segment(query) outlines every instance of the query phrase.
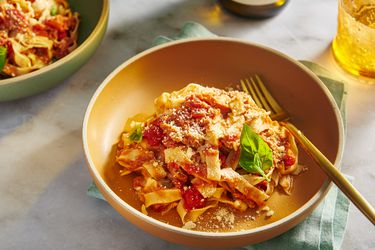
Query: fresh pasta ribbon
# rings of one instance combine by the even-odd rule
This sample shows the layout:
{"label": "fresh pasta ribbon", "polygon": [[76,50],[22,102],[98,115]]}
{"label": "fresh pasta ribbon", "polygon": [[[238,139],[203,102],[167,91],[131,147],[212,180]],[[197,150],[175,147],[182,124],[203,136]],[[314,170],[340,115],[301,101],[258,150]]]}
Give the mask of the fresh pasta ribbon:
{"label": "fresh pasta ribbon", "polygon": [[228,185],[237,190],[250,200],[254,201],[257,205],[262,206],[264,205],[265,199],[266,201],[269,197],[266,193],[258,189],[252,185],[242,176],[232,169],[230,168],[224,168],[226,169],[221,169],[222,180],[226,182]]}
{"label": "fresh pasta ribbon", "polygon": [[218,202],[216,201],[211,201],[207,206],[189,211],[184,207],[184,202],[182,199],[178,204],[176,209],[184,225],[186,223],[189,221],[194,222],[196,222],[199,217],[200,216],[208,210],[208,209],[213,208],[218,206]]}
{"label": "fresh pasta ribbon", "polygon": [[181,191],[177,189],[168,189],[164,190],[159,190],[152,192],[144,194],[145,203],[144,201],[144,203],[146,207],[147,208],[152,205],[159,204],[166,204],[180,200],[181,200],[182,196],[181,195]]}
{"label": "fresh pasta ribbon", "polygon": [[206,206],[202,208],[194,209],[188,212],[186,216],[186,220],[189,221],[196,222],[199,217],[200,216],[204,213],[209,209],[212,208],[217,207],[218,203],[217,201],[212,201],[211,203]]}

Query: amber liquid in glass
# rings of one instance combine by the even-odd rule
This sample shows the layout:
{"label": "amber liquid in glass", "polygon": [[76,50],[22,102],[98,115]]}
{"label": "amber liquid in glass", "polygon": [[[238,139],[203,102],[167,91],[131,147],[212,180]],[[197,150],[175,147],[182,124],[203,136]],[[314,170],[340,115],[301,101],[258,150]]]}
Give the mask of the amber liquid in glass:
{"label": "amber liquid in glass", "polygon": [[342,0],[339,4],[338,29],[337,34],[332,44],[335,57],[339,63],[348,71],[355,75],[360,75],[370,77],[375,77],[375,4],[370,4],[359,6],[352,3],[357,1]]}

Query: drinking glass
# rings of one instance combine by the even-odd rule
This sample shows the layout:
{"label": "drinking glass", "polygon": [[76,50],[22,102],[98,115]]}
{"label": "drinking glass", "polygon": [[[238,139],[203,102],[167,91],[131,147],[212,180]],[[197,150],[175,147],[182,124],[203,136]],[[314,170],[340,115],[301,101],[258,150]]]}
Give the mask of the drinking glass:
{"label": "drinking glass", "polygon": [[339,64],[346,70],[355,75],[360,75],[375,78],[375,0],[339,0],[338,25],[337,35],[333,41],[332,46],[334,55]]}

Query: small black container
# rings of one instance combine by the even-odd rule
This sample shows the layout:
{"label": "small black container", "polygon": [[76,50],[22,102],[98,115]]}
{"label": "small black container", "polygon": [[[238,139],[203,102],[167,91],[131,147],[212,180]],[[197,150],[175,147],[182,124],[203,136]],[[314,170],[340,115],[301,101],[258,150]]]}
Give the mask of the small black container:
{"label": "small black container", "polygon": [[244,17],[260,19],[265,18],[271,17],[279,13],[287,4],[289,0],[218,0],[224,8],[233,13]]}

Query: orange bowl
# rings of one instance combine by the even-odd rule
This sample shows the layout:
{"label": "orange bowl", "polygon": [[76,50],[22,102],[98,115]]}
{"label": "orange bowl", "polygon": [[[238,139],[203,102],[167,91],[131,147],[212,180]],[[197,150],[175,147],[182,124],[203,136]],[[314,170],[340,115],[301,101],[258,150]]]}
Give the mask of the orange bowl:
{"label": "orange bowl", "polygon": [[96,184],[106,199],[118,212],[135,225],[152,234],[169,241],[190,246],[217,248],[242,246],[267,240],[280,234],[295,226],[309,215],[325,196],[330,186],[328,179],[316,164],[300,149],[300,162],[310,169],[296,178],[293,194],[289,196],[275,192],[267,203],[276,213],[269,219],[262,219],[250,225],[247,230],[228,232],[204,232],[188,230],[170,225],[143,214],[121,198],[111,187],[105,175],[105,170],[114,164],[114,150],[127,118],[139,113],[152,110],[153,100],[163,92],[177,90],[192,82],[223,88],[255,73],[262,75],[266,81],[272,93],[276,98],[291,115],[293,123],[305,133],[312,141],[337,167],[340,163],[343,150],[343,126],[338,107],[324,84],[312,73],[300,63],[274,50],[237,39],[221,38],[212,39],[195,39],[173,42],[152,48],[137,55],[123,63],[107,77],[94,94],[87,109],[83,126],[83,142],[89,170]]}

